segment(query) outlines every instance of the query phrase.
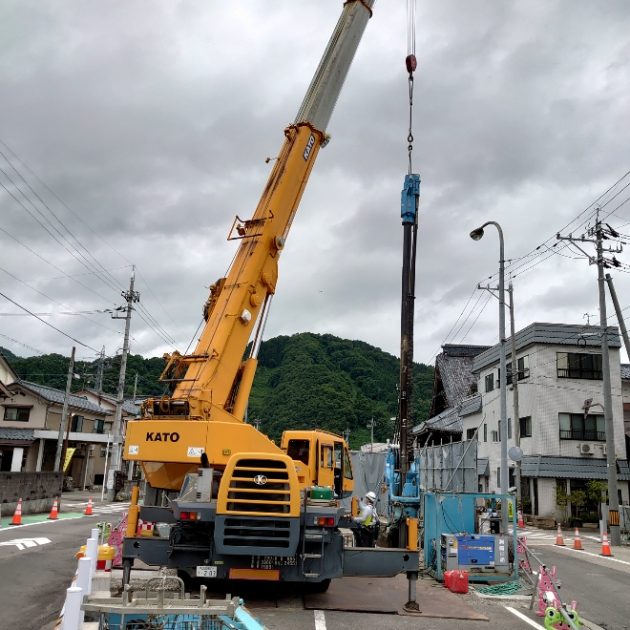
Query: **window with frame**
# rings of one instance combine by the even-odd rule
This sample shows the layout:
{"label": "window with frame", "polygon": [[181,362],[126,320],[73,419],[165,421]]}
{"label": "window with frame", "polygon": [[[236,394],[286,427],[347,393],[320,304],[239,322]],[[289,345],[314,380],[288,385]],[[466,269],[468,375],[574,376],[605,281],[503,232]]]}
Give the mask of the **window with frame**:
{"label": "window with frame", "polygon": [[331,446],[326,445],[322,445],[320,449],[320,467],[325,468],[331,469],[333,466],[333,450]]}
{"label": "window with frame", "polygon": [[499,442],[499,431],[495,430],[491,431],[491,441],[497,443],[495,442]]}
{"label": "window with frame", "polygon": [[349,453],[346,449],[344,449],[343,456],[344,465],[344,469],[343,474],[344,474],[344,478],[349,479],[353,479],[352,470],[352,466]]}
{"label": "window with frame", "polygon": [[[517,358],[517,377],[518,381],[526,379],[530,376],[529,361],[528,355],[522,356],[524,357]],[[512,363],[513,362],[509,361],[506,366],[506,371],[507,383],[509,384],[513,383],[512,370]]]}
{"label": "window with frame", "polygon": [[508,436],[507,434],[508,439],[511,439],[512,437],[512,423],[511,418],[508,418],[507,422],[508,430]]}
{"label": "window with frame", "polygon": [[471,440],[475,438],[476,430],[475,428],[470,428],[472,429],[467,429],[466,434],[466,438],[467,440]]}
{"label": "window with frame", "polygon": [[483,426],[484,427],[483,434],[483,441],[486,442],[487,442],[487,425],[485,422]]}
{"label": "window with frame", "polygon": [[563,413],[559,413],[559,431],[560,439],[565,440],[604,441],[606,440],[604,415],[598,414],[589,415],[585,418],[583,414]]}
{"label": "window with frame", "polygon": [[4,409],[4,421],[29,422],[31,407],[6,406]]}
{"label": "window with frame", "polygon": [[104,432],[104,420],[102,419],[95,419],[94,422],[94,432],[98,434],[103,434]]}
{"label": "window with frame", "polygon": [[557,352],[557,374],[558,378],[568,378],[594,380],[602,380],[602,355],[594,353],[579,353]]}
{"label": "window with frame", "polygon": [[525,417],[520,417],[519,420],[520,438],[528,437],[532,437],[532,419],[530,415]]}
{"label": "window with frame", "polygon": [[76,432],[82,432],[83,426],[84,416],[76,414],[73,414],[72,417],[71,427],[71,431]]}
{"label": "window with frame", "polygon": [[491,373],[485,376],[485,391],[486,393],[490,392],[494,390],[494,373]]}

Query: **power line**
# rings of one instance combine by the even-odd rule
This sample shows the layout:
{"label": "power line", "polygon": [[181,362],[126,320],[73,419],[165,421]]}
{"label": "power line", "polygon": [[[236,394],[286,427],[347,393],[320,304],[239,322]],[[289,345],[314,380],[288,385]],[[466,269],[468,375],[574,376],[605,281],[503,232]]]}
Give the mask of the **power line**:
{"label": "power line", "polygon": [[[28,202],[32,206],[33,210],[29,209],[1,180],[0,185],[33,219],[47,234],[79,263],[87,269],[91,271],[90,263],[81,252],[77,251],[76,247],[67,244],[68,240],[60,231],[57,227],[52,224],[34,204],[4,170],[0,166],[0,172],[6,177]],[[106,282],[111,289],[118,290],[116,286],[111,285]],[[103,279],[99,273],[98,277]]]}
{"label": "power line", "polygon": [[[115,290],[119,290],[119,283],[97,259],[90,252],[34,189],[8,157],[5,153],[0,150],[0,154],[7,162],[20,179],[36,197],[42,205],[65,231],[70,235],[71,239],[64,238],[70,242],[74,241],[77,245],[73,245],[76,251],[87,263],[96,267],[99,278],[107,285]],[[15,187],[24,195],[23,191],[13,182]],[[58,233],[63,236],[59,230],[55,228]],[[42,216],[41,211],[37,210]],[[54,224],[49,221],[51,226]],[[86,257],[83,252],[88,255]]]}
{"label": "power line", "polygon": [[32,315],[34,317],[47,326],[58,332],[76,343],[82,346],[92,350],[95,352],[99,352],[97,350],[89,345],[82,342],[67,333],[47,322],[32,312],[28,309],[17,302],[0,291],[0,296],[1,296],[21,309]]}
{"label": "power line", "polygon": [[[62,303],[49,296],[45,293],[27,283],[4,268],[0,267],[0,270],[25,286],[47,299],[61,306],[67,306]],[[97,325],[107,330],[113,331],[118,333],[118,331],[103,324],[87,317],[88,312],[80,313],[73,313],[81,316],[89,322]],[[104,310],[102,311],[91,311],[94,313],[105,312]],[[37,315],[46,315],[41,313]]]}

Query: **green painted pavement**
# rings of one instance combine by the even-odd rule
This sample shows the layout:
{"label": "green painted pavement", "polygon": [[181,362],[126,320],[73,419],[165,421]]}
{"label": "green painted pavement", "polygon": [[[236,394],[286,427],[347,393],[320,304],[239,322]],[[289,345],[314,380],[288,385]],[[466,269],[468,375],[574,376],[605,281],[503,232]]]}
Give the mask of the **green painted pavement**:
{"label": "green painted pavement", "polygon": [[[60,512],[58,515],[58,519],[48,519],[48,514],[38,514],[22,515],[22,524],[37,523],[48,522],[46,521],[55,520],[73,519],[85,516],[82,512]],[[11,523],[13,516],[2,517],[1,521],[1,529],[10,528],[17,529],[16,527],[11,525]]]}

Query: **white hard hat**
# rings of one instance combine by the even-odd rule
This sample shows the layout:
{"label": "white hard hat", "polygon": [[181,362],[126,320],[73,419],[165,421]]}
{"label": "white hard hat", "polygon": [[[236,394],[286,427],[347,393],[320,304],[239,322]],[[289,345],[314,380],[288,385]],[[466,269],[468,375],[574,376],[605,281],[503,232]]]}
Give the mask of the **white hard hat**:
{"label": "white hard hat", "polygon": [[371,503],[375,503],[376,501],[376,494],[372,491],[370,491],[366,493],[365,498]]}

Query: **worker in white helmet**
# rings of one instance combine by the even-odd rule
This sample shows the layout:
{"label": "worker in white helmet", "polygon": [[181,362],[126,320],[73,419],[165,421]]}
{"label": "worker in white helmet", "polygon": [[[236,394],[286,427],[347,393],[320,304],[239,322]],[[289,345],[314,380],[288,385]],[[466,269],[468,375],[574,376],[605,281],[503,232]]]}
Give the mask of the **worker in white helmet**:
{"label": "worker in white helmet", "polygon": [[360,514],[353,519],[357,526],[354,530],[356,545],[362,547],[373,547],[378,536],[379,524],[379,520],[376,508],[376,494],[372,491],[368,491],[360,504]]}

